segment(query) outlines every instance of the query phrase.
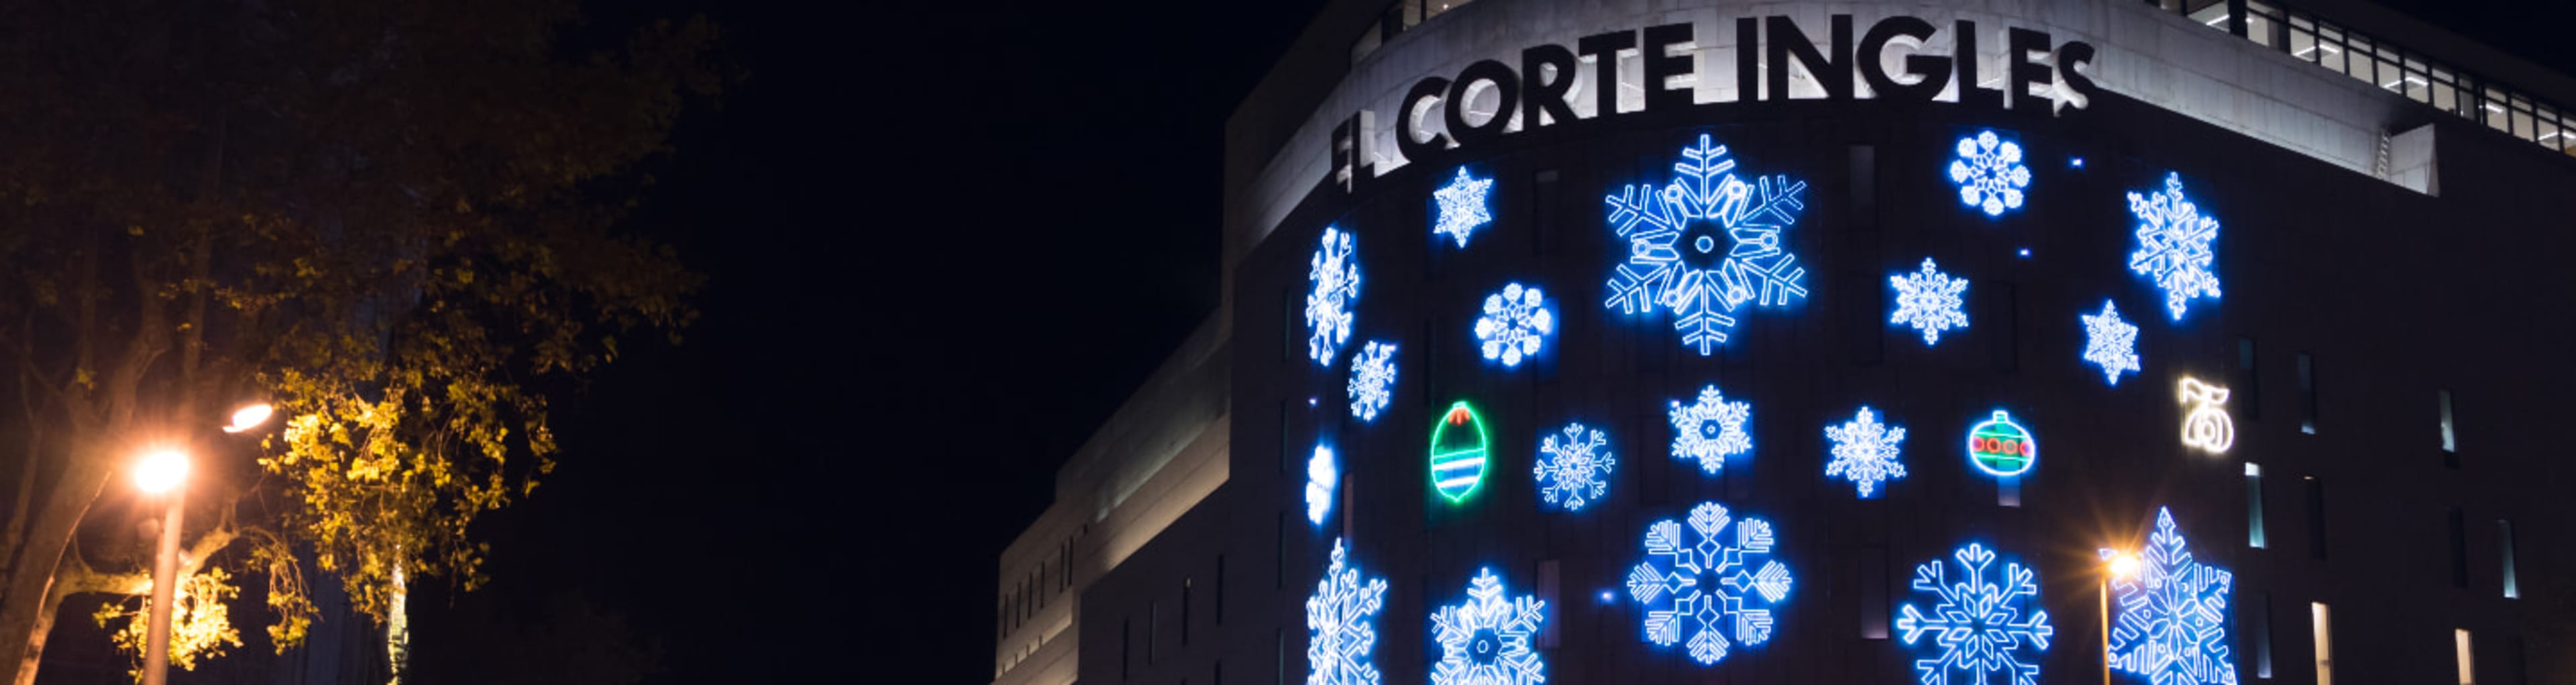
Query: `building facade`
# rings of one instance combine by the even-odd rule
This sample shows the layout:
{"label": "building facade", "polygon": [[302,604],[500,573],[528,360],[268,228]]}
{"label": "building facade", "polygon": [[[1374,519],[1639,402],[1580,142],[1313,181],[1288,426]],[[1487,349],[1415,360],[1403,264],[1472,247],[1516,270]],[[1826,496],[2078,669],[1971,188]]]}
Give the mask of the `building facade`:
{"label": "building facade", "polygon": [[1228,126],[1225,307],[1061,473],[1057,504],[1005,555],[995,683],[2155,682],[2576,682],[2576,556],[2552,416],[2576,408],[2576,360],[2557,352],[2576,324],[2544,313],[2576,308],[2576,272],[2555,267],[2576,167],[2556,103],[2576,101],[2568,79],[2365,4],[2095,0],[1916,3],[1487,0],[1449,5],[1332,2]]}

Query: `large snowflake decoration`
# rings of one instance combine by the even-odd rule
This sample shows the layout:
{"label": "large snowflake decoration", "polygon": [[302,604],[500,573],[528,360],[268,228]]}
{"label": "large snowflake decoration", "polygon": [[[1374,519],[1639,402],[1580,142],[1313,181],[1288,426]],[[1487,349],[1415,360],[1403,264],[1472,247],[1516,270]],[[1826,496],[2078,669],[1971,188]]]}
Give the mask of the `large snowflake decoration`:
{"label": "large snowflake decoration", "polygon": [[1645,640],[1667,647],[1686,638],[1690,657],[1711,666],[1724,658],[1732,645],[1759,645],[1771,638],[1773,619],[1769,608],[1748,608],[1744,605],[1757,600],[1765,606],[1776,605],[1788,593],[1793,579],[1787,566],[1769,558],[1774,543],[1772,526],[1762,519],[1732,520],[1725,506],[1705,501],[1692,510],[1687,520],[1697,542],[1685,543],[1681,524],[1668,519],[1651,524],[1645,537],[1646,560],[1632,570],[1626,584],[1634,600],[1649,607],[1643,625]]}
{"label": "large snowflake decoration", "polygon": [[1682,148],[1683,161],[1675,163],[1676,178],[1664,187],[1630,184],[1619,194],[1605,197],[1610,225],[1629,246],[1629,258],[1614,271],[1605,305],[1629,314],[1663,308],[1678,316],[1675,326],[1686,345],[1695,345],[1703,357],[1728,339],[1736,311],[1750,301],[1758,306],[1786,305],[1790,297],[1806,298],[1802,268],[1783,244],[1783,232],[1793,225],[1802,209],[1805,183],[1780,174],[1747,181],[1735,175],[1725,147],[1712,145],[1709,135],[1701,134],[1695,146]]}
{"label": "large snowflake decoration", "polygon": [[1870,497],[1879,483],[1908,475],[1901,459],[1901,444],[1906,435],[1906,428],[1882,425],[1872,410],[1864,405],[1858,411],[1855,418],[1838,426],[1827,426],[1824,433],[1833,444],[1830,449],[1831,457],[1825,468],[1827,477],[1841,476],[1855,484],[1859,497]]}
{"label": "large snowflake decoration", "polygon": [[1306,619],[1310,637],[1308,652],[1310,671],[1306,680],[1307,685],[1379,685],[1380,675],[1373,662],[1372,654],[1376,637],[1372,618],[1380,611],[1388,584],[1383,578],[1371,578],[1363,582],[1358,567],[1348,562],[1343,540],[1337,539],[1324,577],[1306,602]]}
{"label": "large snowflake decoration", "polygon": [[1333,502],[1333,493],[1339,482],[1339,475],[1334,453],[1330,447],[1318,445],[1314,450],[1308,464],[1309,481],[1305,487],[1305,501],[1310,522],[1321,525]]}
{"label": "large snowflake decoration", "polygon": [[2213,246],[2220,224],[2216,219],[2201,215],[2195,204],[2185,197],[2178,174],[2169,172],[2163,192],[2146,194],[2127,192],[2128,208],[2140,221],[2135,232],[2139,247],[2129,256],[2129,268],[2135,273],[2151,277],[2166,294],[2166,303],[2173,320],[2182,319],[2190,299],[2204,296],[2216,299],[2221,295],[2219,281],[2214,272]]}
{"label": "large snowflake decoration", "polygon": [[[2107,649],[2108,661],[2113,668],[2149,677],[2154,685],[2234,684],[2238,682],[2226,633],[2233,576],[2229,571],[2195,562],[2168,509],[2160,508],[2156,527],[2134,573],[2116,578],[2111,586],[2117,597]],[[2102,550],[2106,561],[2116,554],[2110,550]]]}
{"label": "large snowflake decoration", "polygon": [[1471,178],[1465,167],[1460,167],[1451,183],[1434,191],[1433,195],[1438,205],[1437,217],[1432,233],[1451,235],[1459,248],[1466,248],[1471,235],[1479,228],[1492,222],[1488,194],[1495,180]]}
{"label": "large snowflake decoration", "polygon": [[1927,345],[1935,344],[1944,330],[1951,328],[1965,328],[1970,324],[1963,310],[1963,294],[1968,285],[1968,280],[1954,278],[1937,270],[1933,258],[1927,257],[1918,273],[1890,276],[1890,283],[1897,292],[1898,309],[1892,314],[1889,324],[1906,324],[1921,331]]}
{"label": "large snowflake decoration", "polygon": [[1526,288],[1515,282],[1509,284],[1500,292],[1488,296],[1483,305],[1483,315],[1476,321],[1474,330],[1484,357],[1489,360],[1499,359],[1507,367],[1517,366],[1525,357],[1534,357],[1542,347],[1543,338],[1552,332],[1554,324],[1553,315],[1546,305],[1540,288]]}
{"label": "large snowflake decoration", "polygon": [[2032,178],[2030,170],[2022,164],[2023,152],[2018,143],[2002,140],[1991,130],[1959,140],[1956,147],[1957,155],[1948,168],[1949,177],[1960,187],[1960,198],[1964,205],[1981,209],[1990,216],[1999,216],[2008,209],[2019,209],[2024,203],[2025,191]]}
{"label": "large snowflake decoration", "polygon": [[1355,355],[1352,366],[1352,376],[1347,387],[1352,415],[1364,421],[1371,421],[1390,404],[1392,386],[1398,369],[1393,359],[1396,348],[1395,344],[1370,341]]}
{"label": "large snowflake decoration", "polygon": [[1979,685],[1987,684],[1989,674],[2007,673],[2013,685],[2036,685],[2040,666],[2017,653],[2025,643],[2037,651],[2046,651],[2054,631],[2042,609],[2034,569],[2008,562],[1999,579],[1989,579],[1988,572],[1996,558],[1995,552],[1973,542],[1952,554],[1962,578],[1954,580],[1947,577],[1945,564],[1938,558],[1918,566],[1911,586],[1914,591],[1933,593],[1940,599],[1928,615],[1909,602],[1903,606],[1896,624],[1902,639],[1911,646],[1927,633],[1934,634],[1932,642],[1940,651],[1937,658],[1916,660],[1922,685],[1948,685],[1950,671],[1967,671]]}
{"label": "large snowflake decoration", "polygon": [[1605,434],[1597,429],[1588,430],[1580,423],[1565,426],[1561,435],[1552,434],[1544,437],[1540,450],[1543,456],[1534,466],[1533,471],[1545,503],[1560,506],[1570,511],[1580,510],[1590,501],[1598,501],[1606,492],[1609,474],[1616,465],[1615,456],[1605,449],[1608,444]]}
{"label": "large snowflake decoration", "polygon": [[1358,293],[1360,274],[1354,257],[1353,234],[1327,226],[1320,246],[1310,259],[1309,277],[1312,288],[1306,299],[1304,314],[1309,333],[1308,342],[1311,359],[1328,368],[1331,364],[1337,347],[1348,340],[1354,318],[1350,308]]}
{"label": "large snowflake decoration", "polygon": [[1461,605],[1440,607],[1432,616],[1436,640],[1441,644],[1443,655],[1430,676],[1434,685],[1537,685],[1545,681],[1545,662],[1530,648],[1544,618],[1544,602],[1527,595],[1506,599],[1500,579],[1488,570],[1483,570],[1471,581],[1468,600]]}
{"label": "large snowflake decoration", "polygon": [[2141,370],[2140,358],[2134,350],[2139,327],[2122,320],[2111,301],[2106,300],[2100,315],[2079,315],[2086,330],[2086,346],[2082,359],[2102,368],[2110,385],[2117,386],[2122,371],[2136,372]]}
{"label": "large snowflake decoration", "polygon": [[1672,458],[1697,460],[1706,474],[1715,474],[1723,469],[1726,457],[1749,452],[1752,448],[1750,436],[1746,429],[1750,410],[1748,401],[1728,401],[1714,385],[1707,385],[1701,390],[1695,402],[1688,404],[1673,400],[1667,414],[1676,432],[1671,448]]}

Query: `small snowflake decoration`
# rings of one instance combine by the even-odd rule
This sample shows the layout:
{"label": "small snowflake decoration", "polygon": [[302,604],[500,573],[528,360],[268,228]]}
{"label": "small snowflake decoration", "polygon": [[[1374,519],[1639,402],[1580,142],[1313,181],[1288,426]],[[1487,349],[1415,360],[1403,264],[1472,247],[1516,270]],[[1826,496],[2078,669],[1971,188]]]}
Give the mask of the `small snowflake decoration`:
{"label": "small snowflake decoration", "polygon": [[1901,459],[1901,444],[1906,435],[1906,428],[1881,425],[1870,408],[1862,406],[1852,421],[1825,428],[1825,434],[1833,444],[1830,449],[1831,457],[1824,470],[1828,477],[1842,476],[1855,484],[1860,498],[1870,497],[1879,483],[1908,475]]}
{"label": "small snowflake decoration", "polygon": [[1568,511],[1579,511],[1590,501],[1599,500],[1606,492],[1608,476],[1616,464],[1615,456],[1605,450],[1608,444],[1604,433],[1596,429],[1588,430],[1579,423],[1566,425],[1561,435],[1552,434],[1544,437],[1540,450],[1542,455],[1533,468],[1545,504],[1561,506]]}
{"label": "small snowflake decoration", "polygon": [[1747,453],[1752,449],[1750,437],[1745,427],[1749,419],[1749,403],[1744,401],[1728,401],[1714,385],[1707,385],[1701,390],[1695,402],[1688,404],[1673,400],[1667,415],[1676,432],[1671,448],[1671,456],[1678,460],[1697,460],[1705,473],[1712,475],[1722,471],[1727,456]]}
{"label": "small snowflake decoration", "polygon": [[[2154,685],[2234,684],[2238,682],[2226,633],[2233,576],[2229,571],[2195,562],[2168,509],[2160,508],[2157,524],[2135,572],[2113,580],[2112,589],[2116,596],[2107,650],[2110,667],[2148,677]],[[2100,552],[2106,561],[2117,553],[2107,549]]]}
{"label": "small snowflake decoration", "polygon": [[1938,558],[1918,566],[1911,587],[1916,592],[1931,592],[1940,599],[1928,615],[1909,602],[1902,607],[1897,626],[1903,640],[1911,646],[1927,633],[1936,635],[1932,642],[1940,651],[1938,658],[1915,661],[1922,685],[1948,685],[1951,671],[1965,671],[1970,678],[1960,682],[1988,683],[1990,674],[2007,673],[2013,685],[2036,685],[2040,669],[2033,654],[2026,657],[2017,653],[2025,642],[2037,651],[2046,651],[2054,631],[2042,609],[2034,569],[2008,562],[1999,581],[1987,578],[1996,556],[1995,552],[1973,542],[1952,554],[1962,577],[1954,582],[1945,574],[1945,565]]}
{"label": "small snowflake decoration", "polygon": [[1372,618],[1381,610],[1388,583],[1382,578],[1371,578],[1363,582],[1358,567],[1348,562],[1343,539],[1336,539],[1327,571],[1306,603],[1306,619],[1310,637],[1308,652],[1310,671],[1306,680],[1307,685],[1378,685],[1381,677],[1371,658],[1376,640]]}
{"label": "small snowflake decoration", "polygon": [[1685,542],[1681,524],[1668,519],[1650,525],[1644,541],[1647,559],[1632,570],[1626,583],[1633,599],[1649,608],[1643,626],[1646,641],[1665,647],[1682,641],[1686,631],[1689,656],[1703,665],[1714,665],[1726,656],[1732,645],[1760,645],[1771,637],[1773,622],[1770,608],[1746,608],[1751,601],[1773,606],[1784,598],[1794,579],[1786,566],[1769,558],[1774,543],[1772,526],[1756,517],[1734,522],[1723,505],[1705,501],[1691,511],[1688,521],[1696,542]]}
{"label": "small snowflake decoration", "polygon": [[1312,288],[1306,299],[1304,314],[1309,333],[1310,359],[1329,368],[1336,353],[1336,347],[1348,341],[1354,316],[1349,309],[1358,292],[1360,276],[1354,256],[1353,235],[1329,226],[1323,234],[1321,245],[1310,259],[1310,281]]}
{"label": "small snowflake decoration", "polygon": [[1999,216],[2008,209],[2019,209],[2024,203],[2024,190],[2032,179],[2031,171],[2022,164],[2022,148],[2015,142],[2000,140],[1992,130],[1957,141],[1957,156],[1948,167],[1949,177],[1960,187],[1960,197],[1964,205],[1981,209],[1990,216]]}
{"label": "small snowflake decoration", "polygon": [[1499,293],[1489,295],[1483,305],[1483,315],[1476,321],[1474,330],[1484,357],[1489,360],[1499,359],[1507,367],[1515,367],[1526,357],[1534,357],[1541,348],[1543,338],[1553,332],[1554,320],[1539,288],[1525,288],[1515,282],[1509,284]]}
{"label": "small snowflake decoration", "polygon": [[1890,276],[1890,283],[1897,292],[1898,309],[1891,315],[1890,324],[1905,324],[1921,331],[1927,345],[1935,344],[1944,330],[1951,328],[1966,328],[1969,323],[1963,311],[1963,294],[1969,283],[1966,279],[1955,279],[1937,270],[1933,258],[1926,257],[1918,273]]}
{"label": "small snowflake decoration", "polygon": [[2102,368],[2110,385],[2117,386],[2122,371],[2137,372],[2141,370],[2140,358],[2135,351],[2135,343],[2139,328],[2121,319],[2113,303],[2107,299],[2100,315],[2079,315],[2085,328],[2087,341],[2083,359]]}
{"label": "small snowflake decoration", "polygon": [[2178,174],[2169,172],[2162,193],[2127,192],[2128,209],[2141,221],[2135,231],[2139,248],[2129,256],[2129,268],[2135,273],[2151,277],[2166,294],[2166,303],[2173,320],[2181,320],[2190,299],[2204,296],[2215,299],[2221,295],[2219,281],[2214,272],[2213,244],[2220,225],[2216,219],[2201,215],[2194,203],[2185,197]]}
{"label": "small snowflake decoration", "polygon": [[1305,500],[1310,521],[1318,526],[1322,523],[1333,502],[1333,493],[1339,482],[1338,470],[1333,451],[1329,447],[1319,445],[1314,449],[1308,465],[1309,481],[1305,488]]}
{"label": "small snowflake decoration", "polygon": [[1369,341],[1353,359],[1352,376],[1347,387],[1352,415],[1364,421],[1372,421],[1391,403],[1391,391],[1397,368],[1392,358],[1397,348],[1395,344]]}
{"label": "small snowflake decoration", "polygon": [[1432,617],[1435,635],[1444,654],[1431,673],[1432,685],[1538,685],[1545,681],[1545,662],[1530,648],[1544,618],[1544,602],[1527,595],[1506,599],[1500,579],[1488,570],[1481,570],[1469,586],[1469,599],[1461,605],[1440,607]]}
{"label": "small snowflake decoration", "polygon": [[1470,177],[1465,167],[1460,167],[1451,183],[1434,191],[1433,195],[1438,205],[1438,213],[1432,233],[1451,235],[1460,249],[1467,247],[1471,235],[1479,228],[1492,222],[1488,194],[1494,179],[1475,179]]}
{"label": "small snowflake decoration", "polygon": [[1627,185],[1621,194],[1605,196],[1610,224],[1629,249],[1628,259],[1613,272],[1605,305],[1629,315],[1664,308],[1680,318],[1674,323],[1685,345],[1694,345],[1702,356],[1712,355],[1714,346],[1725,342],[1736,323],[1734,314],[1748,302],[1764,307],[1786,305],[1791,297],[1805,298],[1804,271],[1784,245],[1783,235],[1803,210],[1805,183],[1784,175],[1738,178],[1724,146],[1713,146],[1709,135],[1700,135],[1695,146],[1682,148],[1683,161],[1674,164],[1675,179],[1665,186]]}

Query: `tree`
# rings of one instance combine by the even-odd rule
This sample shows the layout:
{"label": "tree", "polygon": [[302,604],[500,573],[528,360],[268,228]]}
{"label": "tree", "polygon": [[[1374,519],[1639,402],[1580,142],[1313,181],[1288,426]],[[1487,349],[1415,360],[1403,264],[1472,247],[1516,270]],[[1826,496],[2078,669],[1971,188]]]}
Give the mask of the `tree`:
{"label": "tree", "polygon": [[[554,464],[546,392],[617,358],[619,334],[676,336],[695,314],[683,299],[699,282],[667,247],[611,231],[651,180],[637,166],[662,150],[684,105],[715,93],[723,78],[706,63],[715,31],[702,21],[652,23],[618,42],[590,46],[573,0],[217,0],[45,0],[0,5],[0,276],[0,356],[12,380],[0,393],[0,434],[22,441],[23,453],[0,447],[9,510],[0,531],[0,665],[31,684],[57,611],[75,595],[108,595],[102,622],[135,613],[150,570],[108,550],[80,551],[93,503],[135,496],[117,481],[143,446],[182,445],[197,455],[181,585],[200,601],[264,577],[277,645],[295,644],[311,618],[299,548],[346,587],[355,608],[383,621],[400,575],[474,588],[485,548],[468,534],[476,516],[528,495]],[[281,420],[264,436],[228,441],[210,429],[246,397],[275,403]],[[191,600],[183,658],[220,653],[229,619]]]}

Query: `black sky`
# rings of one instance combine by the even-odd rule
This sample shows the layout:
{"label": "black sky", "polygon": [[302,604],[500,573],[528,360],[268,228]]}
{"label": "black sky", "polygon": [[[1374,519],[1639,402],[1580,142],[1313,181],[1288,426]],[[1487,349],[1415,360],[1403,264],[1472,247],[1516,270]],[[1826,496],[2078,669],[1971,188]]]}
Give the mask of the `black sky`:
{"label": "black sky", "polygon": [[[623,633],[659,646],[658,682],[984,682],[990,679],[996,553],[1049,503],[1054,470],[1216,304],[1220,135],[1225,118],[1321,1],[838,3],[656,1],[594,4],[591,20],[604,26],[702,12],[731,30],[726,57],[747,73],[714,108],[691,112],[635,228],[677,244],[685,261],[712,279],[697,303],[705,315],[680,346],[640,345],[560,405],[561,469],[531,497],[479,524],[492,546],[488,591],[452,598],[431,588],[416,607],[421,658],[452,674],[499,666],[483,652],[436,646],[509,629],[614,634],[604,623],[563,617],[564,597],[624,618]],[[2397,0],[2389,5],[2566,71],[2565,9]]]}

